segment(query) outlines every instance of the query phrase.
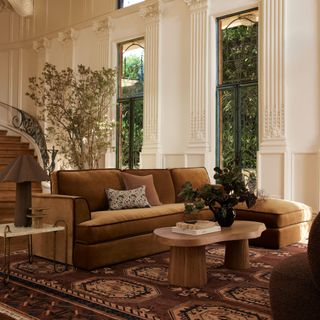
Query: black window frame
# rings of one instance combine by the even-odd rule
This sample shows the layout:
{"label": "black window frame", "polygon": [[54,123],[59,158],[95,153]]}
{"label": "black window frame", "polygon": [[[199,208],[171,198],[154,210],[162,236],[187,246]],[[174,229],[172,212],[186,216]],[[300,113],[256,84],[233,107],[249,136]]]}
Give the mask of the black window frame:
{"label": "black window frame", "polygon": [[[241,81],[233,83],[228,83],[224,84],[219,82],[219,75],[221,66],[220,63],[220,32],[219,21],[227,18],[252,12],[253,11],[259,10],[259,7],[251,8],[250,9],[234,13],[219,17],[216,20],[216,34],[217,44],[216,55],[217,59],[216,80],[216,117],[216,166],[222,166],[221,160],[222,156],[221,133],[221,127],[220,123],[221,119],[220,100],[220,93],[225,89],[233,89],[235,97],[235,102],[236,106],[234,112],[234,122],[235,154],[234,165],[241,167],[242,162],[241,153],[241,109],[240,92],[241,88],[253,86],[257,86],[258,93],[259,91],[259,73],[257,75],[257,80],[251,81]],[[257,128],[257,138],[259,143],[259,128]],[[258,34],[257,45],[258,50],[259,48],[259,36]],[[257,121],[259,115],[257,112]],[[258,68],[257,72],[259,72],[259,68]]]}
{"label": "black window frame", "polygon": [[[135,109],[135,105],[137,102],[142,100],[142,104],[144,104],[144,93],[134,95],[126,97],[121,97],[120,90],[121,84],[120,86],[121,80],[121,69],[119,66],[118,71],[119,72],[118,79],[118,84],[116,110],[116,118],[117,122],[116,135],[116,167],[121,169],[120,158],[120,150],[119,150],[121,131],[121,122],[120,117],[121,109],[123,104],[127,104],[128,108],[129,118],[129,147],[128,168],[125,169],[134,169],[135,165],[134,160],[135,160],[133,147],[134,141],[134,125]],[[133,39],[118,43],[118,65],[122,57],[122,55],[119,49],[121,45],[141,40],[143,39],[145,41],[145,37],[138,37],[140,38]]]}

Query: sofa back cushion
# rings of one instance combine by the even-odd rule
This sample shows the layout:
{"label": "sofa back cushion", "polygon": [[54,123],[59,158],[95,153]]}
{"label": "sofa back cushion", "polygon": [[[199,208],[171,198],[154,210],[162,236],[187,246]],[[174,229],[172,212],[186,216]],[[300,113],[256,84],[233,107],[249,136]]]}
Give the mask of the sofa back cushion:
{"label": "sofa back cushion", "polygon": [[90,211],[96,211],[108,209],[105,191],[105,189],[112,188],[112,189],[121,190],[125,189],[121,177],[120,169],[92,169],[90,170],[61,170],[56,172],[51,176],[52,188],[52,193],[77,196],[80,196],[86,199],[88,203]]}
{"label": "sofa back cushion", "polygon": [[183,202],[183,200],[178,198],[178,195],[180,192],[184,183],[188,181],[192,183],[193,188],[198,188],[205,184],[209,184],[210,180],[206,168],[202,167],[192,167],[188,168],[177,168],[171,169],[171,174],[175,190],[176,203],[177,202]]}
{"label": "sofa back cushion", "polygon": [[144,176],[134,175],[124,172],[122,172],[122,176],[124,184],[127,190],[129,190],[137,188],[144,185],[146,189],[145,190],[148,201],[151,206],[157,206],[161,205],[156,189],[155,190],[153,175],[146,175]]}
{"label": "sofa back cushion", "polygon": [[153,177],[154,185],[158,195],[160,202],[163,204],[175,203],[175,192],[173,182],[171,176],[170,170],[168,169],[127,169],[129,170],[124,170],[123,172],[135,175],[143,176],[150,175],[150,173]]}

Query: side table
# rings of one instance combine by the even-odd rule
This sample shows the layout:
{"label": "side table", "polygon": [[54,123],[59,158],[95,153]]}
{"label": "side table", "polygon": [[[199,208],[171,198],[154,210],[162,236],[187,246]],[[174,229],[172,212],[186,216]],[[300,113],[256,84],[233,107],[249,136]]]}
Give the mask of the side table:
{"label": "side table", "polygon": [[10,257],[11,253],[10,246],[10,242],[11,238],[22,236],[28,236],[28,259],[29,263],[32,263],[33,254],[32,251],[32,235],[37,234],[53,232],[54,233],[53,252],[53,258],[54,268],[55,272],[58,272],[56,266],[56,233],[60,231],[64,231],[65,235],[65,265],[64,272],[67,268],[67,224],[62,220],[58,220],[54,225],[44,224],[41,228],[27,227],[15,227],[13,223],[5,224],[0,224],[0,235],[4,240],[4,250],[3,279],[6,284],[9,280],[10,272]]}

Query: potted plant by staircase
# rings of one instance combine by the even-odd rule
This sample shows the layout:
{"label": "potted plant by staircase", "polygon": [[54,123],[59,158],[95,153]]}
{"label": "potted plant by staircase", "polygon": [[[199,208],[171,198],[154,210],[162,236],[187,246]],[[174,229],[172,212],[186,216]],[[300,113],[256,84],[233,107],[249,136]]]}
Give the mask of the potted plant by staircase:
{"label": "potted plant by staircase", "polygon": [[245,202],[248,208],[252,206],[256,203],[257,197],[254,192],[255,188],[255,174],[249,171],[246,176],[241,169],[237,167],[229,168],[223,168],[215,167],[214,170],[215,171],[214,178],[217,184],[204,184],[201,188],[193,189],[191,182],[186,182],[183,186],[182,190],[179,195],[185,202],[185,214],[188,215],[198,211],[208,206],[213,213],[213,220],[218,222],[220,226],[225,227],[231,226],[236,216],[234,206],[241,202]]}
{"label": "potted plant by staircase", "polygon": [[76,70],[69,68],[63,70],[59,70],[53,65],[46,62],[40,77],[33,77],[29,79],[29,92],[26,93],[34,102],[36,106],[40,108],[40,119],[45,123],[45,127],[47,142],[51,145],[55,145],[59,151],[59,157],[62,158],[63,166],[79,169],[92,168],[96,168],[101,157],[111,146],[113,131],[115,126],[115,122],[112,118],[112,108],[114,104],[113,99],[115,93],[116,81],[116,71],[112,69],[93,70],[89,67],[78,65]]}

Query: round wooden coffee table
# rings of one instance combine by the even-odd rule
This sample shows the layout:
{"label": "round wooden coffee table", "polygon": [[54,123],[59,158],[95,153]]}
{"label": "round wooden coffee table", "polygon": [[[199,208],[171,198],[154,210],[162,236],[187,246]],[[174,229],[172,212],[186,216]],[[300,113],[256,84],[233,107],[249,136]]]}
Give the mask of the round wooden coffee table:
{"label": "round wooden coffee table", "polygon": [[159,228],[154,230],[154,235],[159,242],[170,247],[170,259],[168,279],[170,284],[179,286],[192,287],[203,287],[207,282],[207,272],[205,252],[205,246],[209,244],[220,242],[225,242],[226,247],[224,264],[226,268],[235,269],[244,269],[249,268],[249,248],[248,239],[257,238],[266,228],[263,223],[248,221],[235,221],[231,227],[224,228],[220,231],[203,235],[199,235],[195,236],[175,233],[171,231],[171,227]]}

